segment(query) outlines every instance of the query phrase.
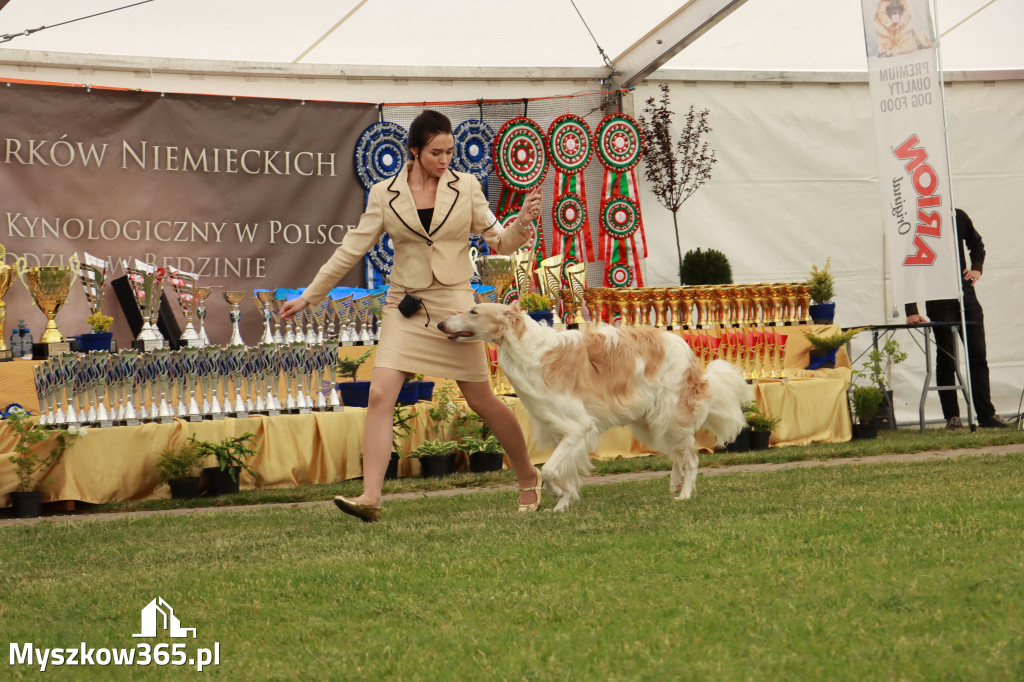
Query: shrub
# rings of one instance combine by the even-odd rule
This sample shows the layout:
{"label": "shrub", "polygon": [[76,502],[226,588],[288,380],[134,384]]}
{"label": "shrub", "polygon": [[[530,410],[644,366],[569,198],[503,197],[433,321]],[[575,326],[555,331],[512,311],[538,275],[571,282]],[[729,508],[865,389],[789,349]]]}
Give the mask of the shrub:
{"label": "shrub", "polygon": [[703,251],[700,248],[686,252],[680,266],[680,281],[685,285],[706,285],[731,284],[733,280],[731,266],[725,254],[715,249]]}

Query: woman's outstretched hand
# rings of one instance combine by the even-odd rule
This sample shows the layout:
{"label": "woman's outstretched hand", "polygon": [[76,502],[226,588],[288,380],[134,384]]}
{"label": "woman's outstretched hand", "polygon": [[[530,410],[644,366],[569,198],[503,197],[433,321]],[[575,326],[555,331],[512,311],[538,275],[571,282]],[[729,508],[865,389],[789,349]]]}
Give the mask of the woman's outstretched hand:
{"label": "woman's outstretched hand", "polygon": [[292,318],[296,314],[308,306],[308,302],[304,299],[298,296],[297,298],[286,301],[282,306],[280,310],[280,317],[285,320]]}
{"label": "woman's outstretched hand", "polygon": [[517,219],[522,226],[526,227],[540,216],[543,197],[542,189],[539,185],[526,197]]}

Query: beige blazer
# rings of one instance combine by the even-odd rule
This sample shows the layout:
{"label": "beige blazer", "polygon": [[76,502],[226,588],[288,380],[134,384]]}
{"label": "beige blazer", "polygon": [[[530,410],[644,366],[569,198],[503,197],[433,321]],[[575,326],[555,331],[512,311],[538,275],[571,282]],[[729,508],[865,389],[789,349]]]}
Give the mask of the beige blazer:
{"label": "beige blazer", "polygon": [[370,189],[366,210],[355,229],[348,232],[329,260],[324,264],[301,296],[311,305],[319,304],[342,277],[363,258],[385,232],[391,237],[395,252],[390,281],[407,290],[427,289],[435,280],[448,285],[469,281],[473,273],[469,252],[470,233],[480,234],[492,249],[499,254],[510,254],[528,240],[531,232],[514,221],[512,228],[505,229],[495,220],[479,182],[473,175],[449,170],[439,181],[430,229],[423,229],[408,182],[409,163],[405,168],[394,177],[377,183]]}

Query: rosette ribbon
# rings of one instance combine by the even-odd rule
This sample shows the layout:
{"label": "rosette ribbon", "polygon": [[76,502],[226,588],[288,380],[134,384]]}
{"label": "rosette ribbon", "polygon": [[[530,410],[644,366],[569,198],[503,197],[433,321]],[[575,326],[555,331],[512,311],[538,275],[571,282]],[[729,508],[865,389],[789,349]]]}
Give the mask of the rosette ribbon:
{"label": "rosette ribbon", "polygon": [[[394,176],[404,168],[406,154],[408,133],[405,128],[393,122],[380,121],[367,127],[360,135],[356,144],[354,157],[356,173],[365,190],[364,207],[368,196],[369,189],[376,183]],[[367,286],[371,288],[383,286],[386,277],[390,274],[394,252],[390,238],[387,234],[383,234],[377,244],[372,247],[365,257]]]}
{"label": "rosette ribbon", "polygon": [[591,131],[585,120],[576,115],[566,114],[555,119],[548,128],[548,147],[554,169],[554,194],[552,204],[553,229],[555,234],[551,250],[553,256],[563,253],[565,265],[594,261],[594,257],[583,172],[592,157]]}
{"label": "rosette ribbon", "polygon": [[[498,219],[507,228],[516,217],[528,193],[542,183],[547,171],[548,160],[544,132],[537,123],[527,117],[517,117],[509,120],[499,129],[493,147],[493,159],[497,174],[502,183],[496,214]],[[531,229],[533,235],[525,249],[534,249],[536,268],[545,257],[541,221],[539,217]]]}
{"label": "rosette ribbon", "polygon": [[634,169],[643,154],[643,139],[638,123],[626,114],[616,113],[603,118],[594,133],[593,145],[599,159],[605,168],[600,215],[600,231],[599,258],[605,260],[605,285],[612,287],[644,286],[638,259],[647,256],[647,248],[638,198],[637,182]]}

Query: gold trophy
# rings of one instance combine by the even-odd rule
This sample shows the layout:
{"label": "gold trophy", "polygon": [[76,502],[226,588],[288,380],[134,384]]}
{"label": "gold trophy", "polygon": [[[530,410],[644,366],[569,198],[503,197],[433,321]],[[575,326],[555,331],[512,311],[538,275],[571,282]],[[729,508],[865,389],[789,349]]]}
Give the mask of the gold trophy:
{"label": "gold trophy", "polygon": [[534,260],[532,251],[521,250],[512,255],[513,269],[517,293],[517,297],[521,297],[532,290],[533,280],[533,268]]}
{"label": "gold trophy", "polygon": [[488,255],[480,258],[477,262],[477,267],[482,283],[495,289],[495,299],[497,303],[508,303],[508,294],[515,279],[514,269],[515,265],[512,256]]}
{"label": "gold trophy", "polygon": [[5,246],[0,245],[0,361],[8,361],[13,359],[12,353],[11,349],[6,346],[5,339],[6,333],[5,329],[6,313],[6,305],[3,300],[4,295],[6,294],[14,280],[17,271],[12,267],[3,262],[6,252]]}
{"label": "gold trophy", "polygon": [[196,316],[199,321],[199,329],[197,333],[199,341],[197,346],[201,348],[210,345],[210,340],[206,332],[205,327],[206,310],[205,301],[212,293],[213,287],[196,287]]}
{"label": "gold trophy", "polygon": [[563,254],[558,255],[542,260],[538,269],[540,278],[540,290],[542,294],[548,296],[552,301],[554,316],[557,324],[564,329],[564,322],[559,311],[559,306],[561,298]]}
{"label": "gold trophy", "polygon": [[563,298],[566,304],[566,319],[572,318],[570,324],[578,325],[584,322],[581,312],[586,288],[586,262],[568,264],[565,268],[565,273],[568,284],[568,289],[563,291]]}
{"label": "gold trophy", "polygon": [[41,266],[27,267],[24,256],[17,258],[15,269],[23,284],[30,293],[35,303],[47,317],[47,323],[39,341],[43,349],[43,358],[58,352],[70,352],[70,345],[58,328],[54,318],[66,301],[75,277],[79,270],[79,259],[73,254],[65,266]]}

